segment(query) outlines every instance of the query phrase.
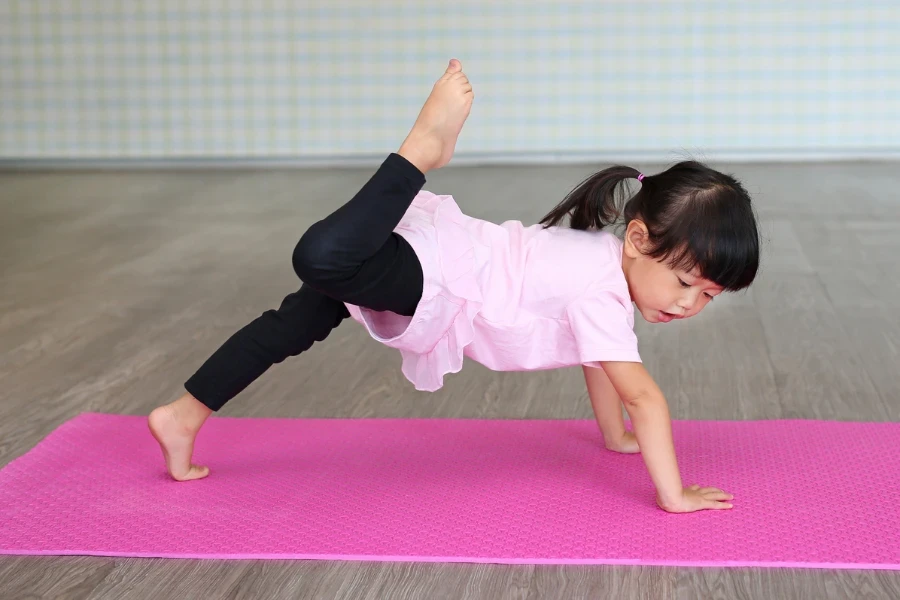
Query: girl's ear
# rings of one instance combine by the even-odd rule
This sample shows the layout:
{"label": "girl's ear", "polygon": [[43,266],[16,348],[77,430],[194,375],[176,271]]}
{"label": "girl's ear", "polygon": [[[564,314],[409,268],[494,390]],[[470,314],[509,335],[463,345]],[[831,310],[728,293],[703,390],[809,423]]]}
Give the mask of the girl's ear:
{"label": "girl's ear", "polygon": [[643,255],[649,241],[649,232],[644,222],[639,219],[633,219],[628,224],[624,237],[624,245],[623,250],[629,258],[637,258]]}

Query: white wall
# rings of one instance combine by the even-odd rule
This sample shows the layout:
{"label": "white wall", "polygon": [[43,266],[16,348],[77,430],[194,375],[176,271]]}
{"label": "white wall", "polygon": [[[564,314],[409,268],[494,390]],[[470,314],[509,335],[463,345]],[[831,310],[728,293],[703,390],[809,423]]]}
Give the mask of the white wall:
{"label": "white wall", "polygon": [[290,159],[380,156],[398,146],[449,56],[461,57],[476,89],[476,103],[459,145],[459,156],[575,159],[593,156],[667,158],[682,150],[709,158],[799,156],[874,156],[900,153],[900,1],[890,0],[804,2],[791,0],[648,2],[439,0],[201,1],[0,1],[0,159],[79,159],[196,157]]}

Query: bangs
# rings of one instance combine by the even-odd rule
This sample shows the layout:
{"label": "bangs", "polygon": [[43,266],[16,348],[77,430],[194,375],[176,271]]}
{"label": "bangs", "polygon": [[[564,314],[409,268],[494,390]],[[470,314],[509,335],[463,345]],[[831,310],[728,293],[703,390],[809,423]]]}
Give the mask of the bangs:
{"label": "bangs", "polygon": [[701,277],[713,282],[728,291],[737,291],[748,287],[754,280],[759,267],[759,234],[755,218],[746,205],[729,194],[717,194],[707,198],[694,198],[680,206],[681,215],[671,219],[670,226],[663,231],[652,232],[657,242],[650,255],[658,259],[663,259],[671,268],[689,272],[698,270]]}

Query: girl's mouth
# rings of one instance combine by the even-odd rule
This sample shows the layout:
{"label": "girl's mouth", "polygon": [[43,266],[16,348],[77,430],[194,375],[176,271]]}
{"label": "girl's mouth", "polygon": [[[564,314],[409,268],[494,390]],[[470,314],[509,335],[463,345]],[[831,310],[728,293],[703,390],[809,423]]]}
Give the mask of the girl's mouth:
{"label": "girl's mouth", "polygon": [[664,323],[668,323],[676,318],[676,315],[671,314],[664,311],[659,311],[659,321]]}

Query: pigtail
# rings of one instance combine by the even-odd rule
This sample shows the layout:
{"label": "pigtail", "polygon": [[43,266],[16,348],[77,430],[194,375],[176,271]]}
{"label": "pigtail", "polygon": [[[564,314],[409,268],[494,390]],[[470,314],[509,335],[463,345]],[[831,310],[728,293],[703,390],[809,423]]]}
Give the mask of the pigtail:
{"label": "pigtail", "polygon": [[548,214],[540,222],[545,228],[557,225],[569,215],[571,228],[580,230],[593,229],[602,229],[617,222],[619,218],[625,210],[625,197],[627,190],[623,182],[627,179],[639,177],[640,172],[634,168],[621,165],[616,165],[591,175],[575,188]]}

